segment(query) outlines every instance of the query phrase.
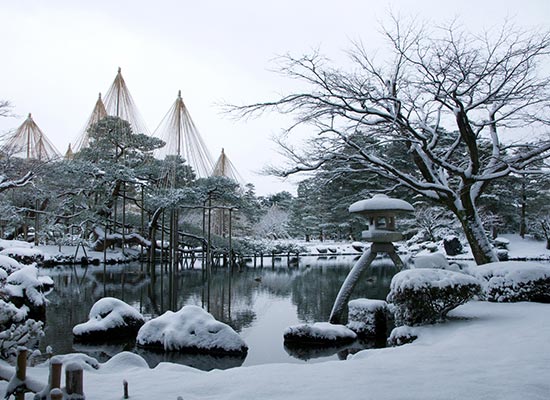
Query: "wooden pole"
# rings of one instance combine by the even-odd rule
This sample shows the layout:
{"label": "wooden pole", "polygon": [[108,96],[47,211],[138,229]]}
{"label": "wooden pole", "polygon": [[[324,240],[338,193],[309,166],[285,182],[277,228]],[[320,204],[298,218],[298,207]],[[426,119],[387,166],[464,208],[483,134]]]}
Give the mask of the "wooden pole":
{"label": "wooden pole", "polygon": [[[140,185],[141,191],[141,228],[140,233],[143,238],[145,238],[145,226],[144,205],[144,185]],[[143,241],[141,245],[140,255],[143,260]]]}
{"label": "wooden pole", "polygon": [[39,242],[38,238],[39,224],[39,212],[38,214],[39,201],[40,200],[36,199],[35,206],[35,225],[34,244],[37,246]]}
{"label": "wooden pole", "polygon": [[[27,349],[23,347],[19,347],[17,351],[16,375],[17,380],[23,384],[25,383],[26,377],[27,355]],[[16,396],[15,395],[16,400],[24,400],[25,394],[23,390],[19,390],[21,391],[17,391]]]}
{"label": "wooden pole", "polygon": [[63,393],[59,388],[55,388],[50,391],[50,399],[53,400],[62,400],[63,398]]}
{"label": "wooden pole", "polygon": [[161,247],[160,245],[161,251],[160,263],[161,265],[161,273],[163,272],[164,262],[164,239],[165,219],[165,214],[163,209],[162,213],[161,222]]}
{"label": "wooden pole", "polygon": [[233,265],[233,258],[232,239],[232,210],[230,207],[229,212],[228,230],[229,246],[229,267],[232,271]]}
{"label": "wooden pole", "polygon": [[211,204],[211,198],[209,195],[208,202],[208,228],[207,233],[208,231],[207,242],[207,275],[208,279],[210,277],[212,260],[211,257]]}
{"label": "wooden pole", "polygon": [[66,375],[66,391],[70,398],[76,400],[84,400],[83,383],[83,372],[82,368],[79,364],[75,363],[70,363],[65,367]]}
{"label": "wooden pole", "polygon": [[124,256],[125,238],[126,217],[126,183],[124,180],[123,185],[123,189],[122,210],[122,243],[121,245],[122,249],[122,253]]}
{"label": "wooden pole", "polygon": [[123,380],[123,397],[124,399],[128,399],[129,398],[128,389],[128,382],[125,380]]}
{"label": "wooden pole", "polygon": [[61,379],[62,363],[61,361],[54,359],[52,359],[50,363],[50,389],[60,388],[61,383]]}

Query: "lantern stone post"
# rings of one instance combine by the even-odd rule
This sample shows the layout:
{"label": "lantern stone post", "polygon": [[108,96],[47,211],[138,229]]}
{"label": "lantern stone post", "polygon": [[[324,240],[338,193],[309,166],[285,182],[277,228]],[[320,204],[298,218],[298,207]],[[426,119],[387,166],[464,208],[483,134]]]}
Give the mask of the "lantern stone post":
{"label": "lantern stone post", "polygon": [[393,242],[401,240],[403,236],[400,232],[396,230],[396,216],[406,212],[414,212],[413,206],[407,202],[403,200],[391,198],[383,194],[376,194],[370,199],[362,200],[352,204],[349,208],[349,213],[357,213],[366,216],[369,221],[368,230],[362,232],[363,239],[372,243],[371,248],[364,252],[360,258],[355,264],[342,285],[337,296],[328,321],[333,324],[338,324],[342,323],[342,315],[353,290],[357,283],[363,271],[369,267],[379,253],[386,253],[398,268],[404,264],[395,250]]}

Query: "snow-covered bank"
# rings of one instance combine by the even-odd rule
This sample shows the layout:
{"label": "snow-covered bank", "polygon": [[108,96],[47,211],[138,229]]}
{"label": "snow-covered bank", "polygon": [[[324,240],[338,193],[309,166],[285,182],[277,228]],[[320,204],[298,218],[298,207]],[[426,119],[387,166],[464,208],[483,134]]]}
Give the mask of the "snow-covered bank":
{"label": "snow-covered bank", "polygon": [[[206,372],[175,364],[163,363],[154,369],[149,369],[139,357],[128,353],[122,353],[103,365],[98,371],[85,371],[84,390],[88,399],[120,399],[122,395],[122,380],[129,381],[130,399],[175,399],[179,396],[187,400],[200,399],[240,399],[284,400],[329,399],[449,399],[547,400],[550,394],[548,367],[550,363],[550,304],[526,303],[505,304],[481,302],[470,302],[451,312],[452,320],[445,323],[418,328],[419,339],[411,344],[393,348],[365,350],[346,361],[335,361],[309,365],[271,364]],[[47,369],[43,367],[29,368],[28,375],[46,383]],[[1,382],[0,389],[5,388],[6,382]]]}

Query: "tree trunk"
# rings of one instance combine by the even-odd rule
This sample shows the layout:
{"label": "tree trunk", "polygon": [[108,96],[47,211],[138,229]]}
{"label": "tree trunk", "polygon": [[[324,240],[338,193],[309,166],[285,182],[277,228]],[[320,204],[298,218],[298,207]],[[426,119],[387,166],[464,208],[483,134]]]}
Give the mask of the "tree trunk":
{"label": "tree trunk", "polygon": [[476,209],[473,207],[469,207],[455,212],[461,224],[475,260],[478,265],[499,261],[497,256],[484,230],[480,219]]}
{"label": "tree trunk", "polygon": [[521,195],[520,208],[521,212],[520,217],[520,232],[519,232],[521,237],[524,238],[526,233],[526,204],[527,200],[526,191],[526,177],[522,175],[521,188]]}

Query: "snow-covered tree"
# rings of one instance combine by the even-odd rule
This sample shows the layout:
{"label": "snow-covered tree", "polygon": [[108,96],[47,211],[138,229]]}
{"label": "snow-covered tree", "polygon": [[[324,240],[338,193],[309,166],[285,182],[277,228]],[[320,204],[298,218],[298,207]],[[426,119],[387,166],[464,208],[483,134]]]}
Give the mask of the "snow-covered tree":
{"label": "snow-covered tree", "polygon": [[[492,181],[500,179],[516,171],[527,169],[536,161],[546,157],[550,148],[550,141],[546,137],[550,106],[550,78],[541,71],[540,65],[548,61],[550,46],[550,34],[546,32],[522,31],[506,23],[498,32],[474,34],[465,31],[454,22],[445,27],[409,24],[394,18],[392,27],[383,31],[389,45],[390,56],[382,60],[376,58],[360,43],[356,43],[350,53],[352,66],[348,69],[333,67],[328,60],[316,53],[300,57],[286,56],[282,62],[282,72],[304,83],[301,90],[271,101],[232,107],[232,111],[241,115],[253,115],[270,109],[294,115],[297,121],[284,134],[291,134],[295,128],[305,125],[317,134],[311,141],[311,148],[296,150],[285,137],[279,141],[292,164],[275,171],[282,176],[302,171],[316,171],[328,162],[337,162],[343,170],[352,162],[360,165],[365,173],[374,173],[448,208],[460,222],[478,264],[496,261],[497,257],[484,231],[477,207],[478,200]],[[530,143],[513,143],[514,153],[500,138],[503,128],[511,132],[530,127],[535,134],[529,136]],[[379,147],[390,143],[401,150],[398,158],[379,152]],[[415,170],[406,169],[404,165],[413,165]],[[371,140],[355,140],[366,137]]]}

